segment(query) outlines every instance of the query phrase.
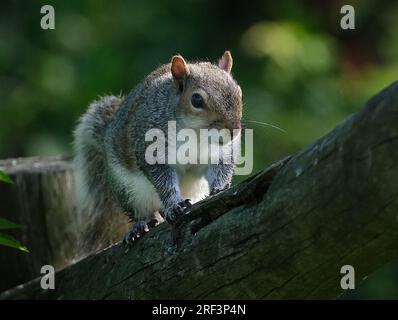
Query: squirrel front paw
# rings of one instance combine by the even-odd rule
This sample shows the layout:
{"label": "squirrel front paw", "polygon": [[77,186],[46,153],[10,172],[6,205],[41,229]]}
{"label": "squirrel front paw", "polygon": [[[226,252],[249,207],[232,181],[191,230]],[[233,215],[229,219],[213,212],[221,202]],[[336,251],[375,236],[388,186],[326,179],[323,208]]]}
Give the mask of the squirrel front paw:
{"label": "squirrel front paw", "polygon": [[176,205],[174,207],[170,207],[164,210],[164,216],[167,222],[174,224],[180,216],[181,216],[192,206],[191,201],[190,199],[183,200],[185,201],[180,202]]}
{"label": "squirrel front paw", "polygon": [[132,245],[137,239],[142,237],[147,232],[158,224],[158,221],[155,219],[144,219],[138,221],[134,223],[133,227],[126,233],[123,239],[123,244],[126,245]]}

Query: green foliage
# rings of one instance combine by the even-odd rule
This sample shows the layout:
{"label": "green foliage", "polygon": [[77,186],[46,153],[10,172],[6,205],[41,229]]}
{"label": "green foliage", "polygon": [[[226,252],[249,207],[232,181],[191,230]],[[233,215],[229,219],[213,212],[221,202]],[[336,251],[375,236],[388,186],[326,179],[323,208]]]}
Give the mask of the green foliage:
{"label": "green foliage", "polygon": [[7,234],[1,233],[0,234],[0,245],[2,245],[14,248],[20,250],[24,252],[29,252],[29,251],[26,246],[21,245],[21,243],[13,237]]}
{"label": "green foliage", "polygon": [[0,182],[4,182],[6,183],[13,184],[13,182],[7,174],[5,174],[1,169],[0,172]]}
{"label": "green foliage", "polygon": [[[20,250],[24,252],[29,252],[28,249],[12,236],[4,233],[0,232],[0,245],[2,245],[14,248]],[[0,230],[8,230],[22,228],[23,226],[15,223],[11,221],[4,218],[0,218]],[[13,183],[10,177],[0,170],[0,181],[11,184]]]}
{"label": "green foliage", "polygon": [[4,218],[0,218],[0,230],[11,229],[16,229],[21,228],[24,226],[15,223]]}
{"label": "green foliage", "polygon": [[[0,231],[0,245],[2,245],[10,247],[15,248],[24,252],[29,252],[28,249],[12,236],[4,233]],[[0,218],[0,230],[8,230],[21,228],[24,226],[15,223],[4,218]]]}

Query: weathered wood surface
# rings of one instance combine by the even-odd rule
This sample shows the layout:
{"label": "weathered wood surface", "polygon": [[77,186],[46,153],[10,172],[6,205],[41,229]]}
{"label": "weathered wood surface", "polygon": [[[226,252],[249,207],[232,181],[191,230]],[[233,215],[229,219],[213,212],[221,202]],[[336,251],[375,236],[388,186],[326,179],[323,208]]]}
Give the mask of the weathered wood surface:
{"label": "weathered wood surface", "polygon": [[118,244],[55,274],[55,290],[41,290],[38,279],[4,293],[0,297],[4,299],[32,298],[39,299],[101,299],[192,298],[335,298],[342,292],[340,268],[348,264],[355,267],[357,281],[398,256],[398,82],[367,102],[364,108],[349,118],[327,135],[290,159],[285,160],[247,180],[227,191],[194,206],[190,214],[184,217],[177,227],[164,223],[147,234],[129,250]]}
{"label": "weathered wood surface", "polygon": [[70,162],[61,157],[29,158],[13,159],[0,161],[0,169],[8,173],[14,182],[13,185],[0,183],[0,217],[7,218],[26,227],[22,229],[10,231],[14,236],[24,244],[28,246],[29,254],[11,248],[0,246],[0,292],[19,284],[26,282],[40,275],[40,270],[43,265],[50,264],[59,269],[65,266],[70,259],[74,256],[76,243],[76,220],[73,209],[72,174],[72,167]]}

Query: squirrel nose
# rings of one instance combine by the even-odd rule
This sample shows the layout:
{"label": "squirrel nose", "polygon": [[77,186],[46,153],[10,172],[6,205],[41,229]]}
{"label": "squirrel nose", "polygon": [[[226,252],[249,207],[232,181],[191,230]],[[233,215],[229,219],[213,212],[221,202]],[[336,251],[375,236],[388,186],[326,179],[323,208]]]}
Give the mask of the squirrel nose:
{"label": "squirrel nose", "polygon": [[226,128],[230,130],[232,134],[233,130],[240,129],[241,129],[241,122],[239,121],[233,121],[231,122],[227,124],[226,123]]}
{"label": "squirrel nose", "polygon": [[221,129],[225,128],[231,131],[235,129],[241,129],[241,122],[240,120],[236,121],[223,121],[217,120],[213,122],[213,126],[217,128]]}
{"label": "squirrel nose", "polygon": [[214,121],[213,124],[213,126],[220,130],[221,129],[227,129],[230,133],[232,139],[234,139],[237,134],[237,130],[240,130],[241,128],[241,122],[239,121]]}

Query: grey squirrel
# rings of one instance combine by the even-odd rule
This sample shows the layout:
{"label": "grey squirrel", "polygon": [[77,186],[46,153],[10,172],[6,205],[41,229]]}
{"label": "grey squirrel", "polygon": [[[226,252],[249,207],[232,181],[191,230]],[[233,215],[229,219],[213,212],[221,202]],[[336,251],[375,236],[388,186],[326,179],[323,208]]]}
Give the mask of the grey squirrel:
{"label": "grey squirrel", "polygon": [[[125,232],[124,242],[130,244],[154,226],[166,220],[173,223],[195,202],[230,186],[234,168],[234,159],[228,163],[219,162],[215,164],[148,164],[145,160],[145,152],[149,142],[145,141],[145,133],[155,127],[166,133],[169,121],[176,121],[177,130],[187,128],[195,130],[216,128],[240,131],[242,114],[242,92],[240,87],[231,75],[233,60],[230,52],[226,51],[217,65],[207,62],[187,63],[181,55],[172,56],[171,63],[161,66],[151,73],[125,97],[106,96],[92,103],[85,114],[81,117],[74,133],[74,156],[76,190],[78,202],[80,224],[86,226],[81,243],[82,250],[87,252],[99,249],[116,241],[120,234]],[[126,213],[134,223],[131,229],[127,230],[127,224],[121,213]],[[113,230],[111,235],[107,230]]]}

